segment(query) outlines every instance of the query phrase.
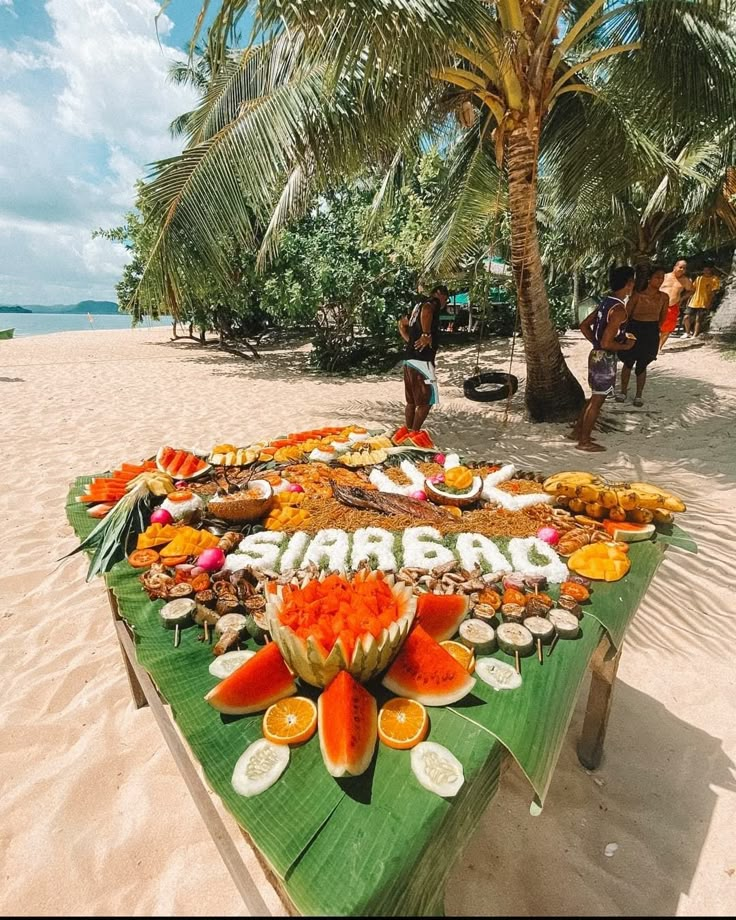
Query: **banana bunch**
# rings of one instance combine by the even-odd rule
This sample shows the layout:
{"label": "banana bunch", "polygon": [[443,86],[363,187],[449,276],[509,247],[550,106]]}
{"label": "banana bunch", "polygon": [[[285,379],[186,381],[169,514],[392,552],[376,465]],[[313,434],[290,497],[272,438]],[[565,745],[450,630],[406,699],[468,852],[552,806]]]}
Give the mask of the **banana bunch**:
{"label": "banana bunch", "polygon": [[126,485],[126,492],[130,492],[138,489],[144,486],[149,492],[155,496],[165,496],[174,490],[174,483],[173,479],[169,474],[156,470],[143,472],[139,474]]}
{"label": "banana bunch", "polygon": [[547,493],[557,496],[558,503],[575,514],[584,514],[595,520],[606,518],[619,522],[628,520],[634,523],[673,523],[673,513],[686,511],[686,504],[675,495],[657,486],[644,482],[609,483],[600,477],[588,472],[562,472],[554,475],[546,480],[543,487]]}
{"label": "banana bunch", "polygon": [[260,448],[265,445],[256,444],[248,448],[236,448],[235,446],[227,444],[224,444],[214,447],[207,461],[213,465],[234,466],[246,466],[256,461],[260,454]]}
{"label": "banana bunch", "polygon": [[376,450],[368,450],[346,453],[339,457],[339,462],[349,467],[355,468],[380,464],[386,461],[388,455],[385,449],[378,449]]}

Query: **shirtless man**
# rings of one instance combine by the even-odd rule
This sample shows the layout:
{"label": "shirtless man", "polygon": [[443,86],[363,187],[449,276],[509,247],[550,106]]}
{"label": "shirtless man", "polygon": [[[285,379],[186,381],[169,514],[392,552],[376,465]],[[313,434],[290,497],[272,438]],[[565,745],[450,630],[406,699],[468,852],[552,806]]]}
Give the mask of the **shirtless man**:
{"label": "shirtless man", "polygon": [[690,294],[694,288],[693,283],[687,275],[687,261],[681,258],[674,264],[672,272],[666,274],[660,290],[669,297],[669,306],[664,320],[660,326],[660,336],[659,347],[660,351],[678,324],[680,311],[680,302],[685,294]]}

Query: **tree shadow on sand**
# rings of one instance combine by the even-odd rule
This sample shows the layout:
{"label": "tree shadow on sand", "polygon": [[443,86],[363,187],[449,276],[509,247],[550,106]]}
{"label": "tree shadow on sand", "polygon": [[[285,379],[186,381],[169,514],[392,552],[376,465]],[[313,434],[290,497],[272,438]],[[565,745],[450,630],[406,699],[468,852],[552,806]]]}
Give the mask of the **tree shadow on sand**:
{"label": "tree shadow on sand", "polygon": [[[618,680],[602,769],[591,775],[578,764],[574,745],[582,718],[585,694],[581,693],[573,727],[566,740],[544,810],[539,818],[529,815],[531,789],[518,769],[509,770],[502,781],[501,791],[458,860],[447,888],[448,914],[469,916],[560,915],[675,915],[681,896],[689,892],[720,790],[736,791],[732,762],[723,750],[721,740],[671,714],[660,702]],[[612,857],[603,855],[608,843],[619,844]]]}

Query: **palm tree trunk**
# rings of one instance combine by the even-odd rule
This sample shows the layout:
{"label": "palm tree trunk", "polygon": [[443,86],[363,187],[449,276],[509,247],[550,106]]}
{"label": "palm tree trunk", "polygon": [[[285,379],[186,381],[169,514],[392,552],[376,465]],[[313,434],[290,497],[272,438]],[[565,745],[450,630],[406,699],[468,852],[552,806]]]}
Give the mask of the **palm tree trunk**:
{"label": "palm tree trunk", "polygon": [[527,364],[526,405],[532,421],[568,420],[579,410],[584,401],[583,389],[568,369],[562,353],[557,333],[552,322],[543,273],[536,222],[538,138],[537,129],[523,126],[514,130],[507,139],[506,156],[509,185],[509,205],[511,221],[511,263],[517,291],[517,300]]}
{"label": "palm tree trunk", "polygon": [[736,336],[736,251],[733,258],[731,271],[726,282],[725,291],[720,305],[714,315],[709,331],[715,334],[726,336]]}

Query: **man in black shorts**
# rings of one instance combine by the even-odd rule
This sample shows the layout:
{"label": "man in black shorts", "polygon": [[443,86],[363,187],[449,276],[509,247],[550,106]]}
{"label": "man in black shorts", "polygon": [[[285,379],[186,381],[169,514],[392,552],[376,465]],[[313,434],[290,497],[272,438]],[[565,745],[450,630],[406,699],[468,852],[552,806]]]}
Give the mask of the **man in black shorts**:
{"label": "man in black shorts", "polygon": [[400,334],[407,344],[404,366],[405,400],[405,428],[398,431],[394,437],[402,438],[411,433],[420,431],[432,405],[438,404],[439,399],[435,368],[435,362],[440,324],[439,317],[450,295],[446,286],[438,284],[431,292],[430,297],[416,305],[409,316],[403,316],[398,325]]}

